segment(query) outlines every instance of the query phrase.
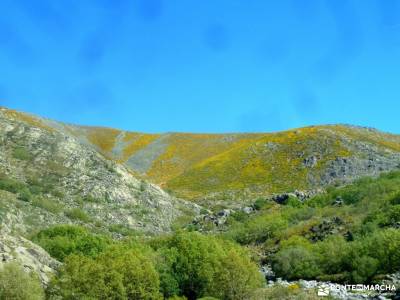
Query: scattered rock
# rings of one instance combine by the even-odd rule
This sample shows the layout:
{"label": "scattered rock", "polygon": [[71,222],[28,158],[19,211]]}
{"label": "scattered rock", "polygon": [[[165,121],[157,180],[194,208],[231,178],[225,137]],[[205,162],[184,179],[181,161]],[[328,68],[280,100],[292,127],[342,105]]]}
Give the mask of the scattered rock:
{"label": "scattered rock", "polygon": [[303,161],[303,165],[308,168],[313,168],[317,165],[318,161],[318,157],[314,155],[304,159]]}
{"label": "scattered rock", "polygon": [[311,227],[310,230],[309,239],[314,242],[320,241],[324,240],[327,236],[334,234],[336,234],[344,229],[344,225],[343,227],[344,222],[341,218],[337,217],[334,217],[330,220],[325,220],[321,223],[317,225]]}
{"label": "scattered rock", "polygon": [[250,214],[254,212],[254,209],[251,207],[246,207],[242,208],[242,211],[247,214]]}

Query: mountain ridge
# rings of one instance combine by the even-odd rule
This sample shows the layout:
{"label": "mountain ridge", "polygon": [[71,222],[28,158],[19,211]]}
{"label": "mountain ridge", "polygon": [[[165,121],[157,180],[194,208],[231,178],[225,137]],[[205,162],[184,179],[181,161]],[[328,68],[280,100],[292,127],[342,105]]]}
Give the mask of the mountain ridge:
{"label": "mountain ridge", "polygon": [[363,176],[375,176],[384,171],[389,171],[400,167],[400,135],[383,132],[371,127],[335,124],[329,125],[316,125],[270,133],[219,133],[215,134],[201,133],[148,133],[126,131],[107,127],[72,125],[10,110],[19,118],[26,119],[34,125],[40,125],[49,130],[60,130],[75,137],[94,148],[108,159],[124,165],[136,175],[151,181],[179,197],[199,201],[206,199],[242,198],[281,192],[295,189],[306,190],[337,183],[345,183]]}

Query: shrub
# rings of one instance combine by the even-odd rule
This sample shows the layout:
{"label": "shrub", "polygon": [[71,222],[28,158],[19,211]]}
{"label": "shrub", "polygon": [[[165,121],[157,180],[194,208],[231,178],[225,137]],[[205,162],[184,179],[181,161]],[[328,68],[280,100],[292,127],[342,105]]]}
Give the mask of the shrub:
{"label": "shrub", "polygon": [[49,253],[53,257],[61,261],[63,261],[68,255],[75,254],[80,254],[86,256],[94,257],[106,249],[106,247],[110,245],[111,241],[106,237],[89,233],[85,228],[79,226],[63,225],[59,225],[40,231],[32,240],[37,243]]}
{"label": "shrub", "polygon": [[145,300],[162,299],[159,290],[159,280],[158,275],[150,258],[144,254],[138,249],[129,248],[120,246],[115,246],[106,251],[95,258],[73,255],[67,258],[60,272],[59,278],[55,279],[49,289],[49,294],[61,296],[64,299],[141,299]]}
{"label": "shrub", "polygon": [[321,274],[321,271],[319,267],[317,258],[314,253],[310,250],[301,246],[295,246],[280,250],[274,257],[273,262],[273,267],[276,272],[278,276],[283,277],[289,279],[311,279]]}
{"label": "shrub", "polygon": [[395,194],[396,195],[392,197],[390,201],[392,205],[399,205],[400,203],[400,194],[399,192]]}
{"label": "shrub", "polygon": [[351,274],[353,282],[362,283],[370,281],[376,273],[378,269],[379,265],[379,261],[376,259],[369,256],[358,256],[353,260],[352,265],[353,270]]}
{"label": "shrub", "polygon": [[259,198],[254,202],[253,206],[255,210],[261,210],[266,204],[266,200],[263,198]]}
{"label": "shrub", "polygon": [[29,202],[32,201],[33,197],[33,196],[30,191],[26,188],[22,189],[18,192],[18,199],[25,202]]}
{"label": "shrub", "polygon": [[32,200],[32,205],[38,207],[39,207],[53,213],[57,214],[61,212],[62,210],[62,206],[58,203],[50,199],[46,198],[37,197]]}
{"label": "shrub", "polygon": [[349,263],[348,259],[350,255],[351,243],[347,243],[342,236],[332,236],[321,242],[315,244],[314,250],[318,255],[318,262],[324,274],[338,274],[348,269]]}
{"label": "shrub", "polygon": [[86,223],[90,221],[90,218],[82,209],[78,208],[74,208],[65,212],[65,215],[70,218],[74,220],[78,220]]}
{"label": "shrub", "polygon": [[113,224],[109,226],[108,229],[110,232],[117,233],[123,236],[137,236],[142,235],[142,232],[138,231],[128,227],[121,224]]}
{"label": "shrub", "polygon": [[25,201],[30,201],[30,200],[32,196],[30,192],[25,183],[21,182],[20,181],[8,178],[0,178],[0,189],[5,190],[12,193],[17,194],[19,199]]}
{"label": "shrub", "polygon": [[13,149],[13,157],[16,159],[21,160],[25,160],[25,161],[33,159],[32,158],[32,156],[27,149],[20,147]]}
{"label": "shrub", "polygon": [[33,273],[27,273],[17,264],[12,262],[4,264],[0,270],[0,300],[39,300],[44,299],[44,292],[37,276]]}
{"label": "shrub", "polygon": [[239,224],[233,227],[228,234],[230,238],[241,244],[259,243],[263,243],[268,239],[276,237],[279,233],[287,227],[287,220],[283,218],[281,214],[271,213],[273,214],[263,215],[257,217],[249,219],[249,221],[243,224]]}

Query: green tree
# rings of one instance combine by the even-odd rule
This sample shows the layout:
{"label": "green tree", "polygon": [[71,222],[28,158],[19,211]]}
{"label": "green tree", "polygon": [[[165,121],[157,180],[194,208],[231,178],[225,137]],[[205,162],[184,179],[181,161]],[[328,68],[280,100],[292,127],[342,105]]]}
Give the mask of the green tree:
{"label": "green tree", "polygon": [[321,274],[316,255],[310,250],[306,248],[299,246],[295,246],[284,249],[282,249],[275,255],[273,263],[273,267],[276,272],[278,276],[283,277],[289,279],[310,279],[315,277]]}
{"label": "green tree", "polygon": [[49,294],[61,296],[64,299],[118,299],[141,300],[149,300],[162,299],[159,290],[159,278],[154,266],[150,257],[140,252],[140,249],[135,249],[130,247],[114,246],[109,249],[98,256],[94,258],[77,255],[72,255],[66,259],[63,267],[61,268],[59,277],[54,281],[49,289]]}
{"label": "green tree", "polygon": [[159,246],[158,252],[164,261],[159,266],[162,290],[165,296],[172,296],[171,293],[183,295],[190,299],[196,299],[205,296],[214,296],[223,299],[242,299],[237,297],[250,294],[252,289],[261,286],[260,274],[255,265],[250,259],[248,254],[237,245],[223,241],[211,236],[205,236],[195,232],[179,232]]}
{"label": "green tree", "polygon": [[256,266],[249,258],[247,253],[237,247],[233,247],[227,251],[225,255],[221,260],[221,267],[217,272],[213,282],[212,295],[214,295],[221,299],[229,299],[233,300],[240,299],[248,299],[256,289],[262,286],[263,279]]}

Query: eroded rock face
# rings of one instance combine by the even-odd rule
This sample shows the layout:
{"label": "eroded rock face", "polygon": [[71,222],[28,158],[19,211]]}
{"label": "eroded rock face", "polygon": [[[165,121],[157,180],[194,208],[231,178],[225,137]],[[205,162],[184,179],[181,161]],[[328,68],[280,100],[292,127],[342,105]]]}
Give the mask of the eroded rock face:
{"label": "eroded rock face", "polygon": [[50,255],[43,249],[39,246],[20,236],[13,236],[1,229],[0,234],[0,269],[4,263],[16,262],[22,266],[27,272],[35,272],[39,277],[42,284],[46,286],[57,269],[61,265],[58,261],[50,257]]}

